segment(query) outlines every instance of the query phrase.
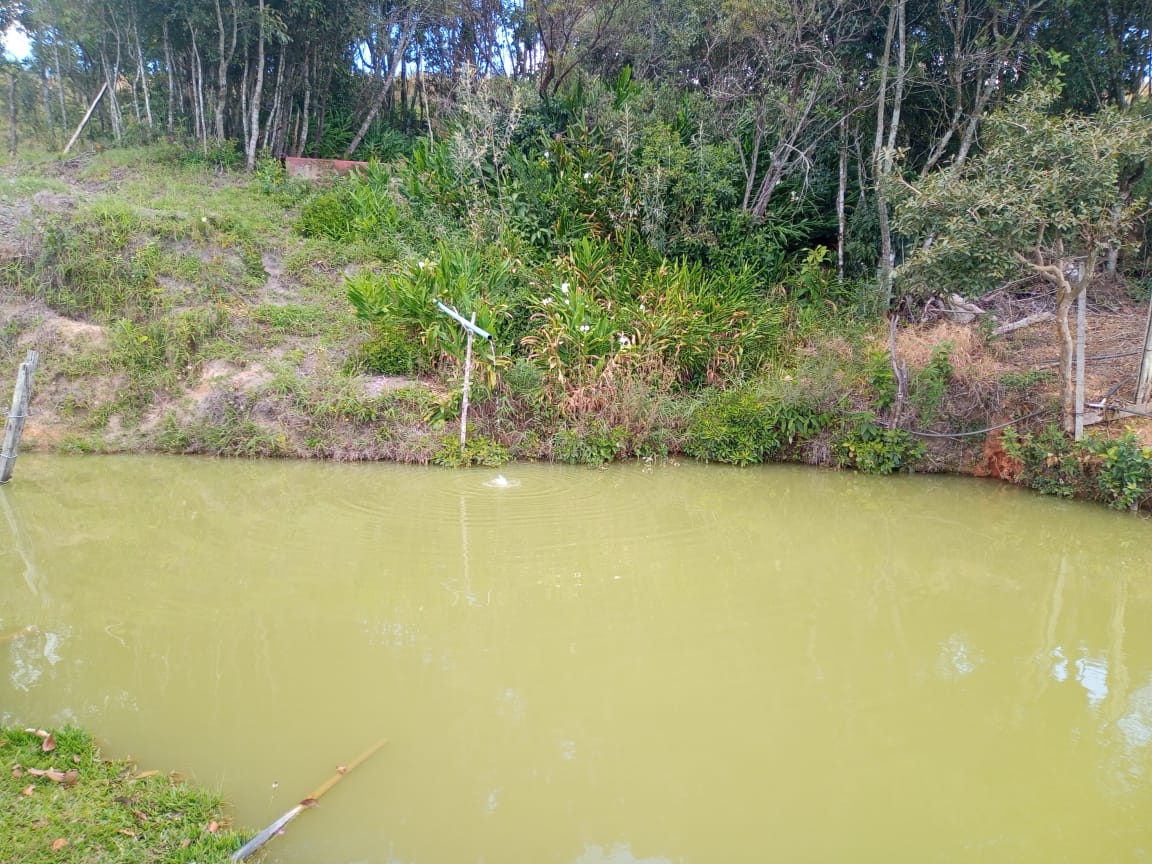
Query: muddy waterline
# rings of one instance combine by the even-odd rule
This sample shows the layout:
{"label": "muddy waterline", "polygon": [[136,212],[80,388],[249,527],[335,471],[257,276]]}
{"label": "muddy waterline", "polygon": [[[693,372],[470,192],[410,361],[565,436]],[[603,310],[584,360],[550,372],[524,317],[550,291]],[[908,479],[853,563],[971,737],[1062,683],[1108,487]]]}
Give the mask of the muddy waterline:
{"label": "muddy waterline", "polygon": [[270,862],[625,864],[629,862],[1017,862],[1152,861],[1152,522],[1088,505],[1043,499],[999,484],[951,478],[875,478],[783,466],[738,470],[692,464],[588,470],[535,465],[469,472],[374,465],[28,456],[0,497],[0,722],[83,725],[97,734],[109,755],[133,755],[143,766],[177,770],[226,794],[238,822],[262,827],[382,736],[390,742],[270,845]]}

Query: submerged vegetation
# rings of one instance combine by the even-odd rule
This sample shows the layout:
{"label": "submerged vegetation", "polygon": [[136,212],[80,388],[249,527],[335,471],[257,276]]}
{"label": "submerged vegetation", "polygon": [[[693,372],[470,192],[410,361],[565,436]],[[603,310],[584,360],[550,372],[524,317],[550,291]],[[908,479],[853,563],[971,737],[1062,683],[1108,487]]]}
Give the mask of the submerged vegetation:
{"label": "submerged vegetation", "polygon": [[30,864],[69,862],[88,864],[140,864],[159,861],[181,864],[226,862],[243,840],[229,825],[219,796],[195,788],[158,771],[139,771],[131,762],[103,760],[91,735],[73,728],[49,731],[0,728],[0,756],[5,770],[0,775],[0,860]]}

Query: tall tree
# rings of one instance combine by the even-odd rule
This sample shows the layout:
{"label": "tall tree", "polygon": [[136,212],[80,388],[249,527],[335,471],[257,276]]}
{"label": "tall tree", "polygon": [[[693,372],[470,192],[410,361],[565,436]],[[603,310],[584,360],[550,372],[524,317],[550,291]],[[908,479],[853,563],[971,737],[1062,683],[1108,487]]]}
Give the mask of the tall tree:
{"label": "tall tree", "polygon": [[902,272],[911,282],[950,288],[963,295],[981,284],[972,277],[1006,274],[1019,267],[1046,279],[1056,291],[1056,328],[1059,343],[1065,430],[1074,431],[1075,405],[1072,371],[1073,340],[1068,320],[1069,308],[1091,281],[1099,255],[1105,252],[1137,214],[1126,204],[1119,184],[1125,160],[1145,156],[1152,146],[1152,121],[1108,107],[1093,116],[1049,113],[1061,90],[1057,85],[1036,85],[1013,99],[988,118],[985,150],[962,166],[932,173],[911,186],[903,184],[897,224],[910,236],[935,235],[935,242],[914,254]]}

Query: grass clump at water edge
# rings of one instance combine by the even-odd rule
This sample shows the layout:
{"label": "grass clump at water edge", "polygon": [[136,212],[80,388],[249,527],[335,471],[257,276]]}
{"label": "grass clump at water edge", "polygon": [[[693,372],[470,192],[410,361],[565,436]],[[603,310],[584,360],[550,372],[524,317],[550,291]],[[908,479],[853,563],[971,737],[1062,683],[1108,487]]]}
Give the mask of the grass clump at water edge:
{"label": "grass clump at water edge", "polygon": [[176,864],[223,862],[243,843],[243,837],[228,826],[220,797],[157,772],[141,772],[129,761],[102,759],[96,743],[88,733],[70,727],[51,734],[0,726],[0,755],[4,769],[0,774],[0,861],[27,864],[71,862],[87,864],[129,864],[161,861]]}

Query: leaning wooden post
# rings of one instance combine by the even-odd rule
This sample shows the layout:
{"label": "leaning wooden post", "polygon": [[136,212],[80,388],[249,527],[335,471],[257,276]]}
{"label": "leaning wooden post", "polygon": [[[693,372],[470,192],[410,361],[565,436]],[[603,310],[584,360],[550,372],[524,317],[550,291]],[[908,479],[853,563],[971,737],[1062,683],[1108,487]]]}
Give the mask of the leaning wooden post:
{"label": "leaning wooden post", "polygon": [[474,310],[471,317],[466,344],[466,352],[463,385],[460,436],[460,445],[461,453],[465,452],[466,444],[467,418],[470,399],[470,383],[476,314]]}
{"label": "leaning wooden post", "polygon": [[11,479],[24,426],[24,421],[28,413],[34,376],[38,361],[38,352],[34,350],[28,352],[26,359],[19,368],[11,406],[6,425],[2,448],[0,448],[0,484],[6,483]]}
{"label": "leaning wooden post", "polygon": [[84,129],[101,99],[106,91],[108,86],[107,81],[105,81],[84,116],[73,135],[62,152],[64,156],[68,153]]}
{"label": "leaning wooden post", "polygon": [[1138,381],[1135,399],[1137,405],[1142,405],[1147,403],[1152,395],[1152,301],[1150,301],[1142,359],[1138,376]]}

